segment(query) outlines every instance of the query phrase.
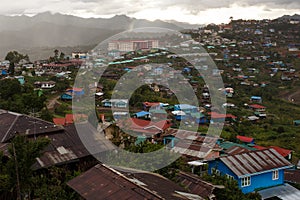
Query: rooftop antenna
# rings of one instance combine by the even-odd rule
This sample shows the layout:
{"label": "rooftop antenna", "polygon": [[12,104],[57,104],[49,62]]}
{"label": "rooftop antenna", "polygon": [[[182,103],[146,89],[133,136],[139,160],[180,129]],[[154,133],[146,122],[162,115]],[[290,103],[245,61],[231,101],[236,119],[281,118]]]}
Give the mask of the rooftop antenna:
{"label": "rooftop antenna", "polygon": [[36,124],[41,124],[39,121],[38,123],[36,117],[37,117],[41,116],[36,112],[35,113],[35,109],[33,107],[32,112],[29,113],[29,116],[32,116],[34,119],[34,121],[30,121],[28,122],[33,123],[34,127],[34,131],[33,129],[34,133],[34,138],[36,141]]}

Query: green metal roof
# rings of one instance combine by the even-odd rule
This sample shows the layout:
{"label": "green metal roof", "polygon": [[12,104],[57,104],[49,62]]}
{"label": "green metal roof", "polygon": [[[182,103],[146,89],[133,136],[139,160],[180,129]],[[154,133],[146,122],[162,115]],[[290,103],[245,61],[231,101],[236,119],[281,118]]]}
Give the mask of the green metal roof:
{"label": "green metal roof", "polygon": [[294,124],[300,124],[300,120],[294,120]]}
{"label": "green metal roof", "polygon": [[243,148],[247,148],[246,149],[254,151],[257,150],[257,149],[250,147],[247,145],[235,143],[226,141],[226,142],[221,143],[219,146],[224,149],[226,150],[234,146],[238,146]]}
{"label": "green metal roof", "polygon": [[143,136],[138,136],[135,142],[135,145],[137,145],[141,143],[146,141],[147,137]]}

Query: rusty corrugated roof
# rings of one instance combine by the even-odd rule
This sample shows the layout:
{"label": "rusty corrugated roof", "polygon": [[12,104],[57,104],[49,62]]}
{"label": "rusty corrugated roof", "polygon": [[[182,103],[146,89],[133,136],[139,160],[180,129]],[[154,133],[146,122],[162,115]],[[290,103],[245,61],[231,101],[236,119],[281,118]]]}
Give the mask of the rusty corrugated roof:
{"label": "rusty corrugated roof", "polygon": [[215,186],[210,183],[204,181],[198,177],[193,174],[191,174],[180,171],[176,176],[175,179],[175,181],[184,186],[190,192],[194,194],[198,194],[200,196],[204,199],[208,199],[214,197],[213,192],[215,188]]}
{"label": "rusty corrugated roof", "polygon": [[153,200],[169,199],[178,200],[187,200],[187,198],[176,193],[176,191],[185,191],[184,189],[172,182],[165,178],[158,175],[153,175],[153,173],[139,173],[127,175],[121,173],[111,168],[104,165],[99,164],[94,167],[81,175],[71,180],[67,184],[87,200],[100,200],[104,199],[109,200],[127,199],[138,200],[142,200],[146,199]]}
{"label": "rusty corrugated roof", "polygon": [[[8,155],[7,149],[9,145],[10,140],[17,135],[22,135],[26,136],[31,139],[33,139],[36,137],[45,137],[50,139],[50,143],[44,150],[43,155],[39,158],[37,158],[37,162],[34,166],[34,168],[48,167],[74,161],[87,156],[91,154],[86,150],[86,149],[82,142],[74,125],[72,125],[65,127],[56,126],[54,123],[48,122],[41,119],[22,114],[6,111],[0,111],[0,150],[4,151],[4,155]],[[89,131],[89,127],[85,125],[84,129],[86,132]]]}
{"label": "rusty corrugated roof", "polygon": [[270,170],[281,168],[287,168],[292,166],[290,162],[288,161],[277,152],[273,149],[265,149],[267,150],[256,151],[252,151],[244,153],[229,156],[221,157],[220,156],[220,160],[236,174],[237,176],[242,177],[242,176],[254,174]]}
{"label": "rusty corrugated roof", "polygon": [[200,133],[191,131],[173,129],[169,129],[165,135],[163,136],[171,136],[176,137],[178,141],[175,141],[174,146],[175,147],[170,147],[170,145],[168,145],[171,149],[172,151],[180,153],[186,155],[199,158],[204,159],[211,154],[212,150],[216,150],[220,147],[215,143],[218,139],[217,137],[207,136],[200,135]]}
{"label": "rusty corrugated roof", "polygon": [[247,152],[252,151],[250,150],[249,149],[238,146],[233,146],[231,147],[224,152],[229,155],[233,155]]}
{"label": "rusty corrugated roof", "polygon": [[294,170],[285,170],[284,175],[284,180],[287,182],[300,184],[300,170],[296,169],[292,169]]}

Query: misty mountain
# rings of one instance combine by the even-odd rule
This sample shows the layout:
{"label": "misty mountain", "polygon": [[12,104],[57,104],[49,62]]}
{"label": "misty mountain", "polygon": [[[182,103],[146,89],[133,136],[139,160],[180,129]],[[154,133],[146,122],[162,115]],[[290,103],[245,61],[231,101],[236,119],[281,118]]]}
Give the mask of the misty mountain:
{"label": "misty mountain", "polygon": [[159,20],[153,21],[131,18],[125,15],[117,15],[111,18],[83,18],[70,15],[65,15],[57,13],[52,15],[50,12],[44,12],[31,17],[25,16],[0,16],[0,56],[4,57],[8,50],[26,50],[30,51],[34,48],[48,47],[48,48],[60,46],[61,47],[83,46],[95,45],[107,38],[115,34],[132,28],[151,27],[155,27],[166,28],[174,30],[181,30],[187,27],[189,24],[184,23],[166,22]]}
{"label": "misty mountain", "polygon": [[300,20],[300,15],[299,14],[296,14],[292,15],[285,15],[277,19],[288,20]]}
{"label": "misty mountain", "polygon": [[204,26],[206,25],[195,24],[191,24],[182,22],[180,22],[173,20],[168,20],[165,22],[168,22],[173,24],[179,27],[181,27],[185,29],[197,29]]}

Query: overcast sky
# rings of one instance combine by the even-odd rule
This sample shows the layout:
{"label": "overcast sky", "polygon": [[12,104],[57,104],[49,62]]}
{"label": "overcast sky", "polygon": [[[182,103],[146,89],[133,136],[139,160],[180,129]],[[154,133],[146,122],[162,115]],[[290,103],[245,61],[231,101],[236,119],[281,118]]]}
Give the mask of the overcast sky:
{"label": "overcast sky", "polygon": [[272,19],[287,14],[300,14],[300,0],[180,0],[182,1],[176,0],[1,0],[0,14],[5,15],[15,15],[26,14],[30,15],[46,11],[57,12],[65,14],[70,14],[82,17],[111,17],[117,14],[125,14],[131,17],[153,20],[159,19],[166,20],[174,20],[192,23],[195,24],[220,23],[229,21],[229,17],[231,16],[235,19]]}

